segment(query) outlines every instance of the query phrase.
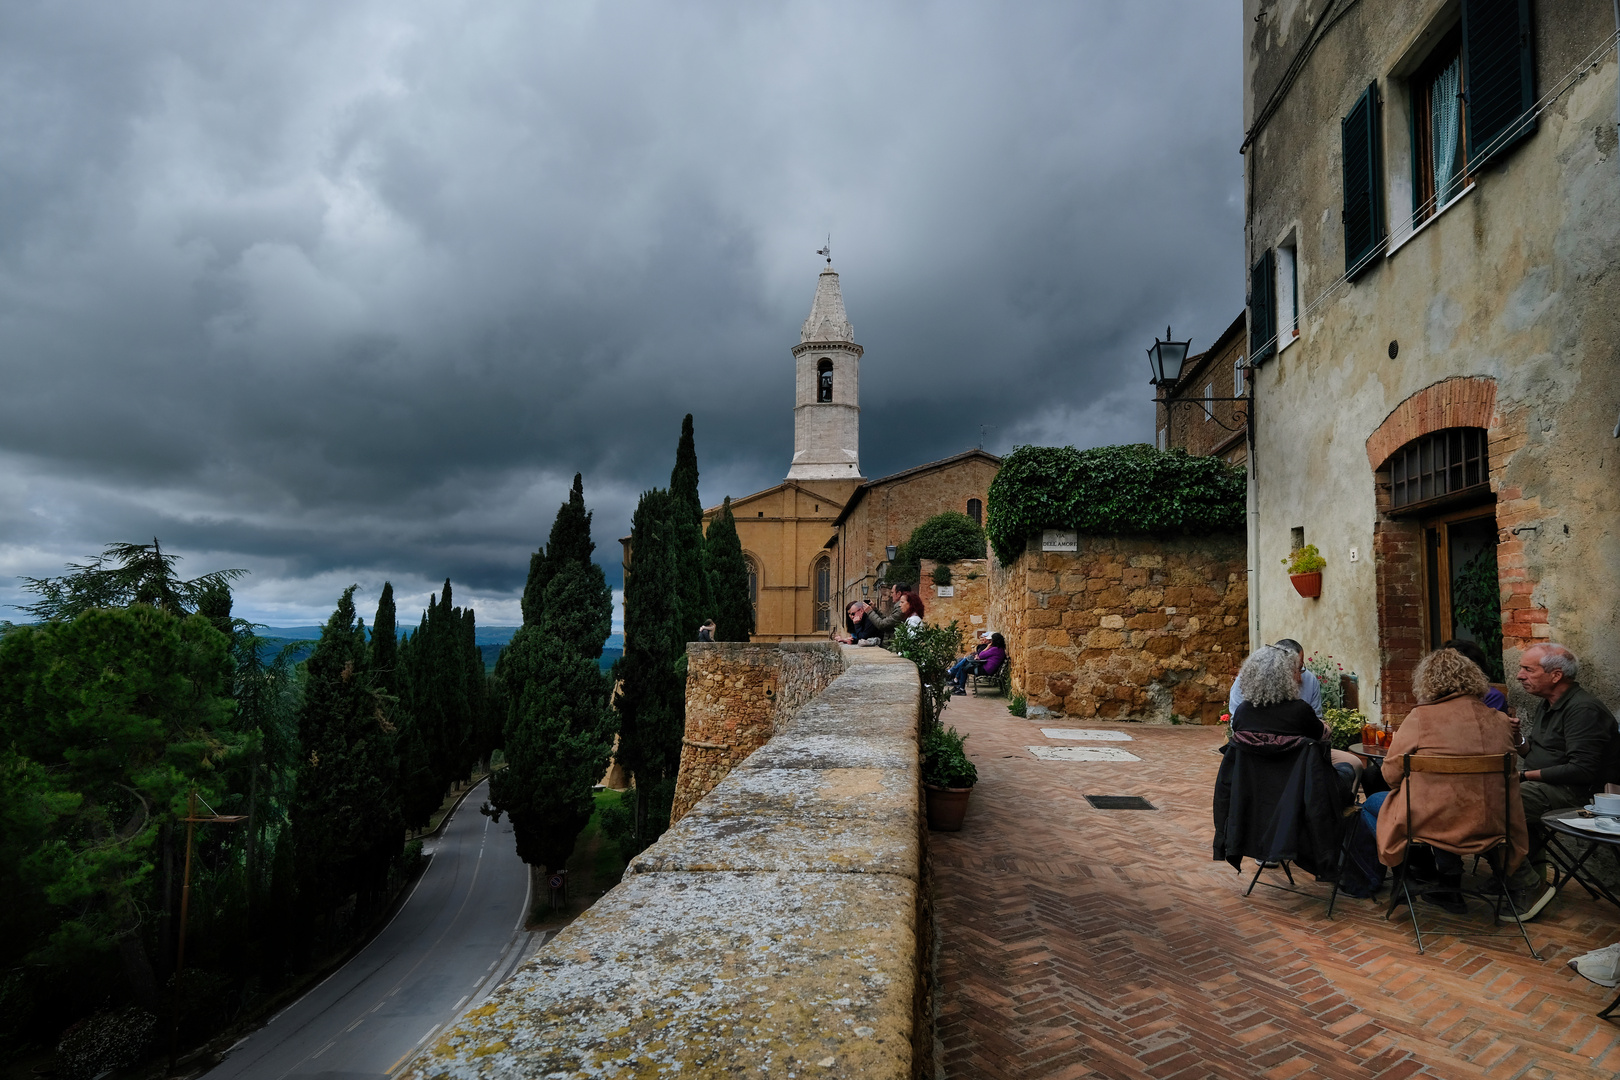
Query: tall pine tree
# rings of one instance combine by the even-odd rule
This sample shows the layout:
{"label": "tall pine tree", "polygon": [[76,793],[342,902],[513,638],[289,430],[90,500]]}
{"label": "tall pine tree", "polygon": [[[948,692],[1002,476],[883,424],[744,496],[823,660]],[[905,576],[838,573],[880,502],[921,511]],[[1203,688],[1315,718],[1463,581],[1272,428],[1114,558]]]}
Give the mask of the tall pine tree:
{"label": "tall pine tree", "polygon": [[642,495],[632,520],[631,565],[625,579],[625,652],[619,668],[624,684],[619,703],[621,729],[619,759],[634,775],[636,787],[635,843],[643,847],[667,827],[668,804],[679,763],[681,742],[684,732],[685,635],[679,603],[679,583],[682,569],[677,560],[684,547],[677,538],[686,520],[668,491],[655,489]]}
{"label": "tall pine tree", "polygon": [[684,641],[697,641],[699,625],[714,615],[708,580],[703,561],[703,509],[699,493],[699,477],[692,414],[684,417],[669,489],[672,525],[671,540],[676,552],[677,623]]}
{"label": "tall pine tree", "polygon": [[611,746],[614,719],[607,705],[609,686],[596,661],[611,630],[612,596],[600,567],[591,562],[590,513],[584,508],[582,479],[577,474],[569,500],[560,507],[546,548],[531,560],[531,576],[525,590],[524,623],[497,663],[498,679],[506,705],[505,732],[506,768],[492,777],[492,802],[512,816],[519,854],[530,865],[561,868],[593,811],[592,788],[605,767]]}
{"label": "tall pine tree", "polygon": [[327,913],[351,893],[359,892],[363,904],[377,899],[377,863],[380,849],[397,845],[402,822],[391,810],[388,789],[393,755],[392,734],[371,692],[364,625],[356,616],[352,586],[344,592],[307,663],[307,679],[299,729],[302,756],[296,800],[292,815],[300,872],[300,891],[310,916]]}
{"label": "tall pine tree", "polygon": [[705,539],[704,560],[712,594],[716,626],[715,641],[749,641],[754,627],[754,614],[749,592],[748,569],[737,531],[729,497],[726,497],[720,511],[710,525]]}

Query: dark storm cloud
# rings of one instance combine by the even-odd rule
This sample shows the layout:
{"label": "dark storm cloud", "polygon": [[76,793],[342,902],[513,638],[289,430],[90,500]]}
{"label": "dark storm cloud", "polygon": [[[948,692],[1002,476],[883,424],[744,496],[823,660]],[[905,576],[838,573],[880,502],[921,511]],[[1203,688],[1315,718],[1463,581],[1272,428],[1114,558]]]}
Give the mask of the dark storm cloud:
{"label": "dark storm cloud", "polygon": [[302,622],[323,615],[344,583],[393,581],[416,602],[448,575],[489,621],[512,621],[525,568],[575,470],[584,472],[601,560],[616,578],[617,544],[640,489],[666,482],[682,413],[696,413],[706,500],[760,489],[782,477],[791,448],[791,356],[820,268],[811,252],[830,231],[851,318],[863,346],[863,471],[875,476],[985,441],[1107,443],[1152,438],[1143,348],[1167,321],[1207,345],[1242,305],[1238,7],[1187,3],[963,5],[527,4],[9,4],[0,15],[0,364],[0,601],[16,602],[13,574],[46,574],[112,540],[156,535],[188,556],[184,569],[250,568],[240,606],[267,621]]}

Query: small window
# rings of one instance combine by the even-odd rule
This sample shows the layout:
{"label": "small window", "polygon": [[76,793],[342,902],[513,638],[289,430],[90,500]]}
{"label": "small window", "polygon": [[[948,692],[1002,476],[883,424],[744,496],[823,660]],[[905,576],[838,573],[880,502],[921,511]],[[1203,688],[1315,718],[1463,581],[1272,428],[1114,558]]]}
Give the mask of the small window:
{"label": "small window", "polygon": [[758,564],[751,558],[745,558],[746,563],[748,586],[748,593],[751,607],[755,613],[757,623],[757,616],[759,581],[759,571]]}
{"label": "small window", "polygon": [[1290,552],[1301,550],[1305,545],[1303,526],[1295,526],[1290,529]]}
{"label": "small window", "polygon": [[1464,139],[1466,103],[1462,82],[1461,37],[1460,28],[1449,33],[1410,80],[1414,199],[1413,228],[1434,215],[1461,191],[1465,182],[1467,152]]}
{"label": "small window", "polygon": [[967,516],[977,524],[982,524],[982,501],[976,498],[967,500]]}
{"label": "small window", "polygon": [[1206,387],[1204,394],[1204,409],[1206,416],[1206,421],[1213,419],[1214,387],[1214,383],[1210,382]]}
{"label": "small window", "polygon": [[1168,431],[1164,428],[1159,428],[1157,432],[1157,439],[1156,444],[1158,449],[1162,451],[1168,449]]}
{"label": "small window", "polygon": [[1397,451],[1390,461],[1391,508],[1399,509],[1489,484],[1489,468],[1486,432],[1479,428],[1452,428],[1435,432],[1412,441]]}
{"label": "small window", "polygon": [[1278,246],[1275,259],[1276,273],[1275,300],[1276,308],[1275,330],[1279,352],[1298,336],[1297,325],[1298,296],[1297,277],[1297,248],[1293,243]]}
{"label": "small window", "polygon": [[821,359],[818,364],[818,402],[831,403],[833,399],[833,367],[831,359]]}
{"label": "small window", "polygon": [[1246,392],[1246,373],[1243,356],[1239,356],[1233,363],[1233,397],[1242,397]]}
{"label": "small window", "polygon": [[831,575],[830,566],[830,559],[824,556],[815,563],[813,572],[815,605],[815,631],[822,632],[830,629]]}

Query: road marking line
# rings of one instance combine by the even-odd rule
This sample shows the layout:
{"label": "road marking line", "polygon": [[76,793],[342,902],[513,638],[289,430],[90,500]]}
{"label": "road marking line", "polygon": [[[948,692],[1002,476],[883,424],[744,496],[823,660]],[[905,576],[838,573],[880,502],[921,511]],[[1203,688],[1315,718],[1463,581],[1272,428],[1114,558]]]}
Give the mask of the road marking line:
{"label": "road marking line", "polygon": [[421,1038],[416,1045],[420,1046],[428,1040],[438,1029],[440,1025],[435,1025],[434,1027],[429,1029]]}
{"label": "road marking line", "polygon": [[470,995],[465,995],[453,1006],[453,1010],[458,1009],[468,1000]]}
{"label": "road marking line", "polygon": [[365,1018],[366,1017],[362,1016],[344,1030],[344,1034],[352,1031],[362,1023]]}
{"label": "road marking line", "polygon": [[493,971],[499,961],[499,960],[492,962],[486,970],[489,971]]}
{"label": "road marking line", "polygon": [[313,1058],[317,1058],[323,1054],[327,1050],[336,1042],[335,1041],[329,1042],[318,1051],[312,1055]]}
{"label": "road marking line", "polygon": [[385,1071],[385,1075],[390,1075],[414,1053],[414,1048],[408,1050]]}
{"label": "road marking line", "polygon": [[382,1007],[385,1002],[380,1000],[373,1008],[370,1012],[374,1013]]}

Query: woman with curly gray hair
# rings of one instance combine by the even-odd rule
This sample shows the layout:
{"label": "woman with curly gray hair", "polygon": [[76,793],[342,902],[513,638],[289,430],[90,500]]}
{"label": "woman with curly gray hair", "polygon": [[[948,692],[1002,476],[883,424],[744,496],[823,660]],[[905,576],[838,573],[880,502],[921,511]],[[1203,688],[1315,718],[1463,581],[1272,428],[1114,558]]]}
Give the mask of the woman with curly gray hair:
{"label": "woman with curly gray hair", "polygon": [[[1505,820],[1509,835],[1508,874],[1523,860],[1528,849],[1528,833],[1516,774],[1511,774],[1505,787],[1501,775],[1428,774],[1408,793],[1401,791],[1406,781],[1404,755],[1470,756],[1511,754],[1513,749],[1509,718],[1483,703],[1490,684],[1476,663],[1454,649],[1442,648],[1425,656],[1414,673],[1413,688],[1419,703],[1399,725],[1388,749],[1382,772],[1391,789],[1387,797],[1369,796],[1363,812],[1377,813],[1378,858],[1386,867],[1403,863],[1410,834],[1416,830],[1434,851],[1434,863],[1441,886],[1458,888],[1464,856],[1481,854],[1497,846]],[[1444,891],[1424,898],[1456,914],[1467,910],[1461,892]]]}
{"label": "woman with curly gray hair", "polygon": [[[1328,729],[1312,708],[1300,698],[1301,668],[1299,655],[1287,648],[1275,645],[1265,645],[1251,653],[1240,670],[1237,682],[1243,700],[1231,720],[1231,730],[1259,732],[1274,735],[1299,736],[1318,740],[1329,738]],[[1359,759],[1343,751],[1332,750],[1332,761],[1346,794],[1353,790],[1362,768]]]}

